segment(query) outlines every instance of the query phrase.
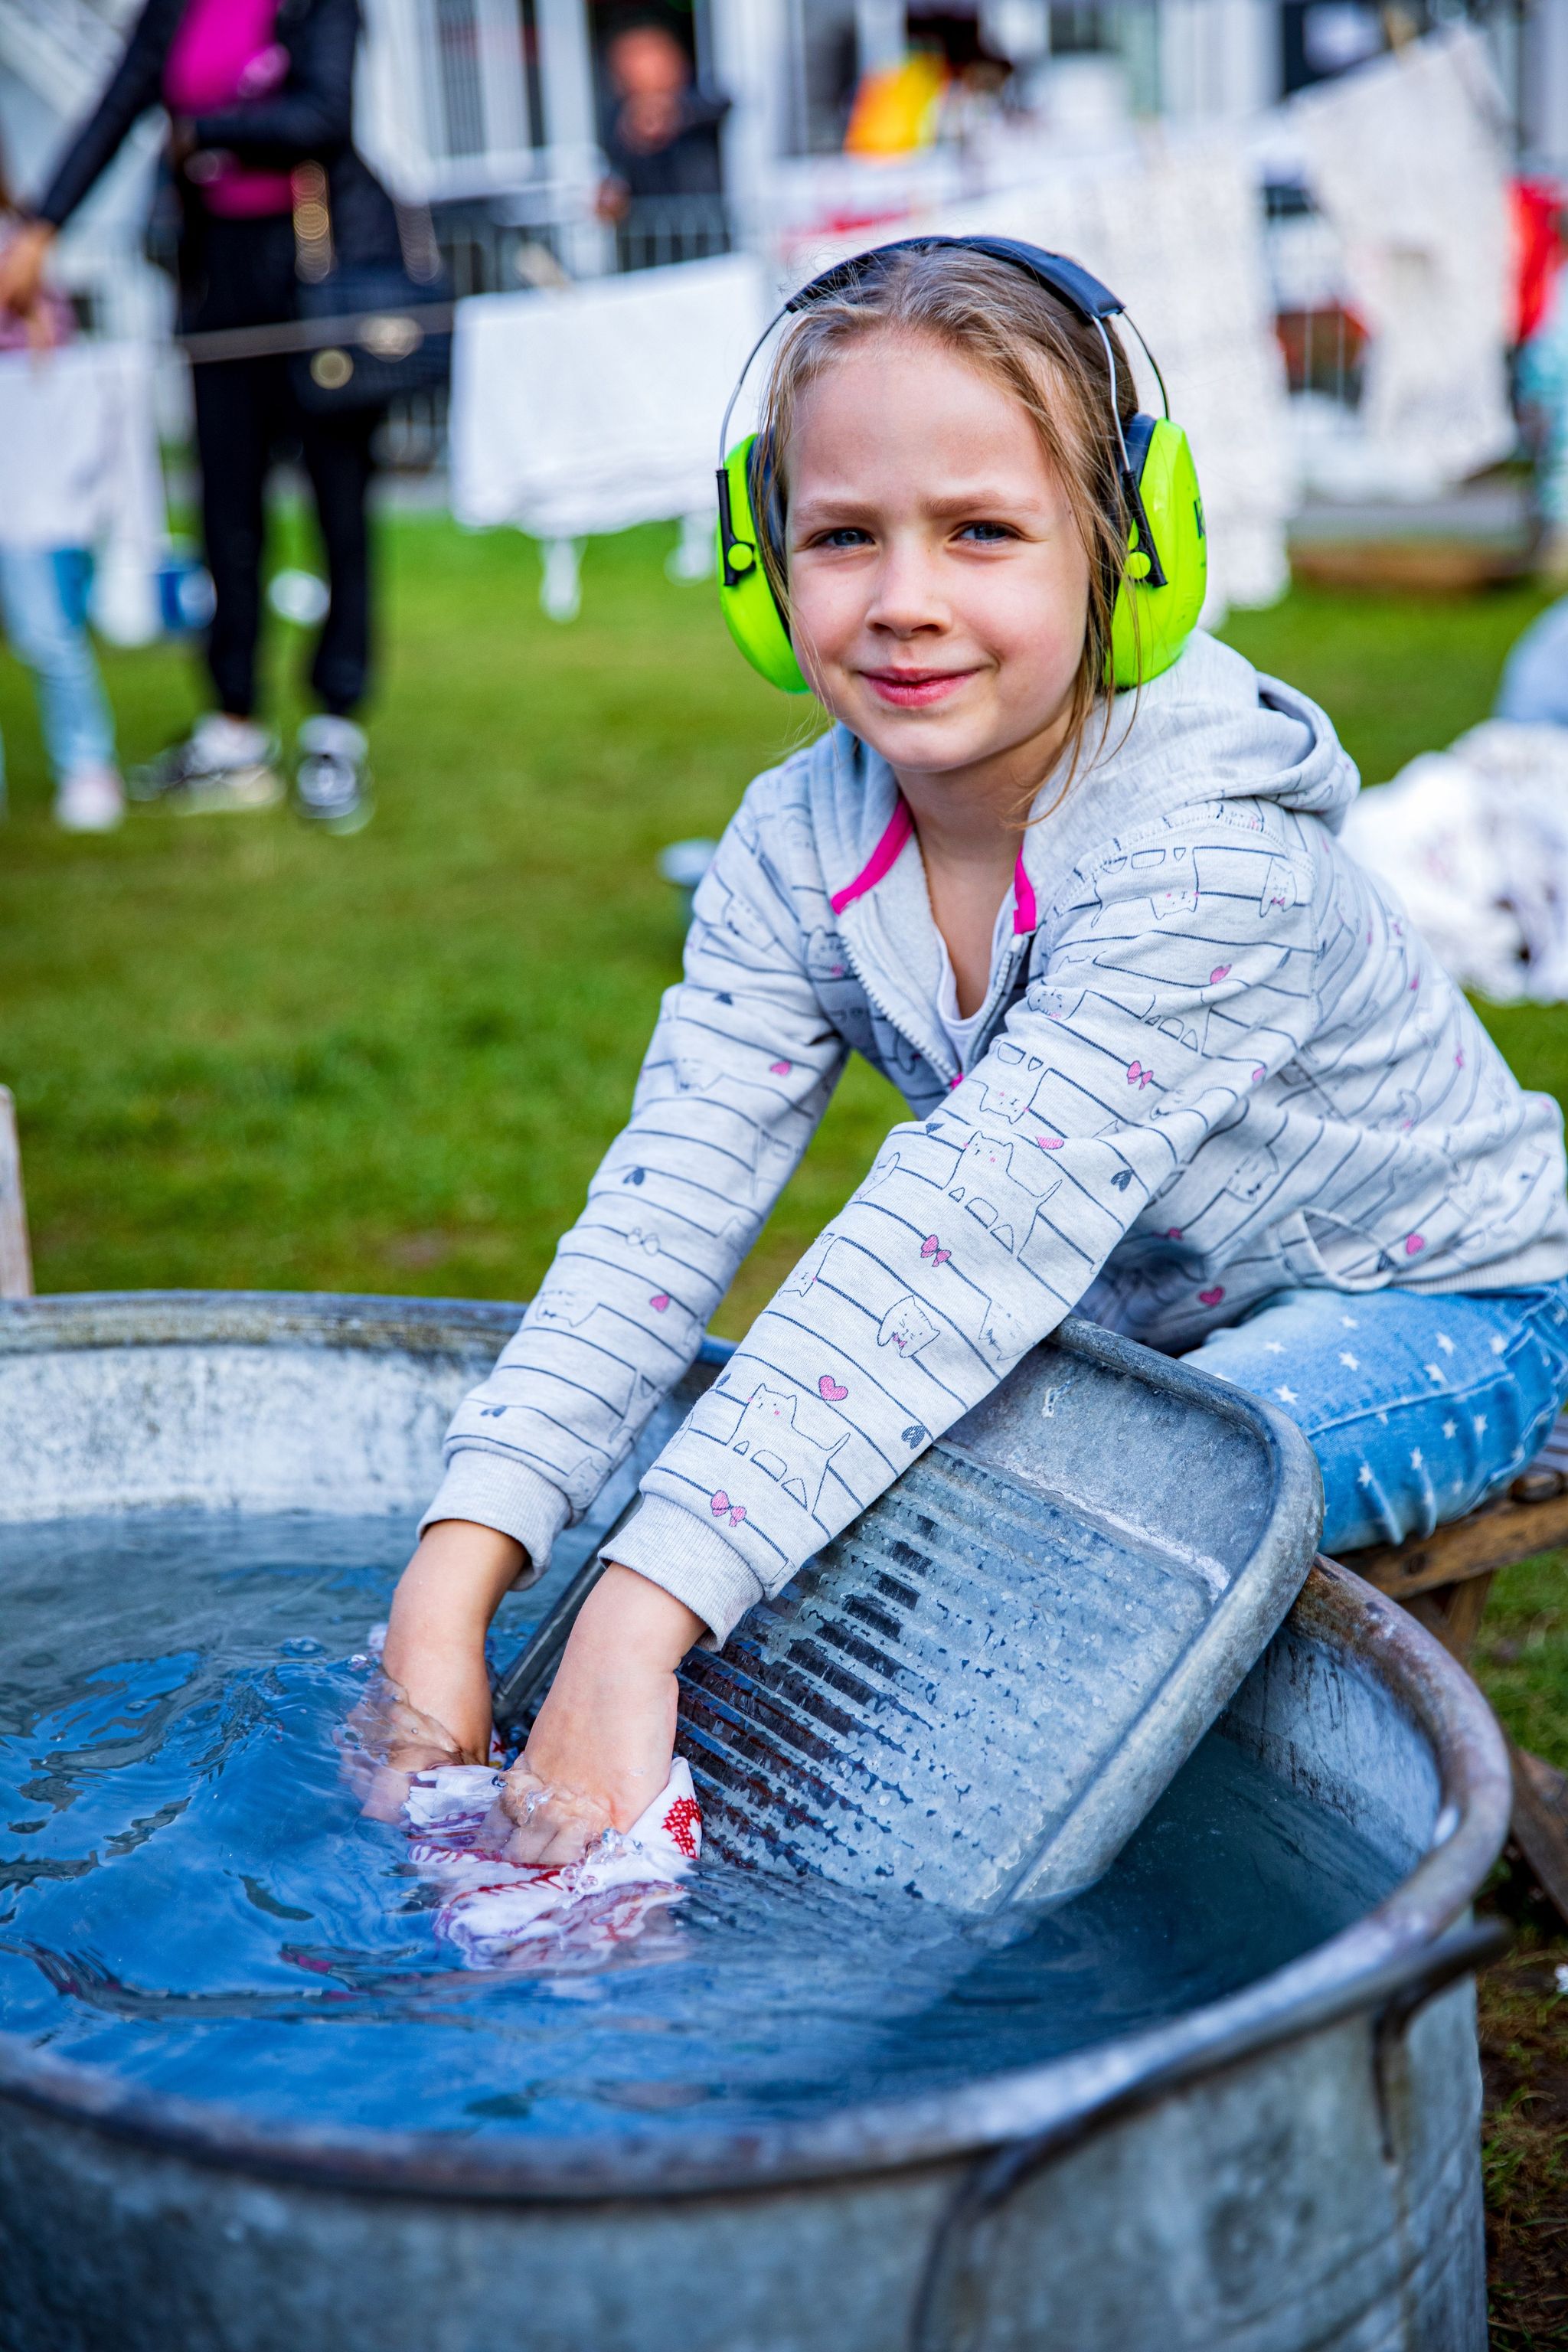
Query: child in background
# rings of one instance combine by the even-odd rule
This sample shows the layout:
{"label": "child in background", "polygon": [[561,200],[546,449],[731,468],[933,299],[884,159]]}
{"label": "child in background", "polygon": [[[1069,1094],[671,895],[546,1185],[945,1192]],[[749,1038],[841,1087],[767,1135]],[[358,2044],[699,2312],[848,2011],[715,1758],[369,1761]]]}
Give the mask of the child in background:
{"label": "child in background", "polygon": [[406,1697],[393,1766],[486,1757],[491,1727],[483,1636],[502,1592],[540,1570],[678,1378],[816,1127],[851,1049],[895,1080],[910,1113],[647,1474],[505,1790],[514,1860],[562,1861],[640,1814],[669,1772],[679,1659],[693,1643],[719,1643],[1072,1310],[1252,1390],[1300,1423],[1321,1463],[1331,1553],[1426,1531],[1499,1491],[1531,1454],[1568,1391],[1568,1231],[1562,1118],[1553,1101],[1521,1091],[1476,1017],[1384,889],[1335,839],[1358,779],[1321,709],[1203,634],[1133,693],[1109,694],[1113,607],[1136,566],[1116,422],[1136,438],[1126,357],[1015,249],[934,240],[864,257],[801,300],[781,342],[766,402],[764,550],[799,662],[836,726],[751,786],[698,893],[682,982],[668,993],[626,1127],[514,1339],[452,1423],[446,1477],[395,1600],[384,1665]]}
{"label": "child in background", "polygon": [[[100,833],[118,826],[124,814],[124,792],[117,766],[113,727],[81,606],[89,565],[83,551],[18,546],[0,537],[0,620],[12,652],[31,671],[55,790],[54,818],[66,831]],[[28,320],[0,310],[0,352],[46,351],[69,339],[76,326],[68,305],[57,295],[46,294]],[[0,160],[0,245],[16,222]],[[0,753],[0,804],[4,799],[4,766]]]}

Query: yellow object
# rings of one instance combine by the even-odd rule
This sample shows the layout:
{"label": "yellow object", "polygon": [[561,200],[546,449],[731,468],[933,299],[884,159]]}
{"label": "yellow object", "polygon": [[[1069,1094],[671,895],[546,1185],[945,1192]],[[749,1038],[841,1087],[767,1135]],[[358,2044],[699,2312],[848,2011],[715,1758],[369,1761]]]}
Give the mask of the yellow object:
{"label": "yellow object", "polygon": [[857,91],[845,140],[845,152],[868,156],[898,156],[932,145],[936,137],[941,101],[946,84],[946,68],[941,58],[922,50],[907,57],[900,66],[867,74]]}

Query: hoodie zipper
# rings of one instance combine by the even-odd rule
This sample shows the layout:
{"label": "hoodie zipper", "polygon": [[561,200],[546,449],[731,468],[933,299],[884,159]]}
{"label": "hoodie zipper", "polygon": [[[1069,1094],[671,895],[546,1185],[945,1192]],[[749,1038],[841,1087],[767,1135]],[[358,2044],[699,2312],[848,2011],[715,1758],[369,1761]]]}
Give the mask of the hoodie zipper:
{"label": "hoodie zipper", "polygon": [[[968,1073],[960,1068],[950,1051],[933,1054],[929,1045],[913,1035],[869,981],[845,928],[838,932],[847,961],[869,1004],[942,1077],[951,1093]],[[977,1034],[978,1045],[969,1067],[973,1068],[983,1056],[1021,991],[1016,984],[1020,960],[1026,963],[1036,933],[1032,931],[1014,933],[1001,972],[994,982],[987,1002],[987,1017]]]}
{"label": "hoodie zipper", "polygon": [[963,1074],[958,1071],[950,1053],[932,1052],[931,1045],[913,1035],[868,980],[853,945],[845,929],[841,928],[839,934],[847,961],[863,992],[873,1010],[924,1060],[952,1087]]}
{"label": "hoodie zipper", "polygon": [[1022,991],[1016,984],[1020,960],[1026,967],[1036,933],[1031,931],[1015,933],[1002,974],[994,985],[988,1005],[988,1015],[979,1029],[971,1069],[982,1059]]}

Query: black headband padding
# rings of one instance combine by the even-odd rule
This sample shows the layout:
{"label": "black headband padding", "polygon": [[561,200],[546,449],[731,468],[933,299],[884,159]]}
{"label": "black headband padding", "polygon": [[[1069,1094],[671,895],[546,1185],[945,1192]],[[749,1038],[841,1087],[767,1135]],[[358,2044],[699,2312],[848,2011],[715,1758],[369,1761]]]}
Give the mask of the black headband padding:
{"label": "black headband padding", "polygon": [[1051,253],[1025,241],[1001,236],[927,236],[909,237],[862,252],[829,268],[797,291],[784,306],[791,314],[861,283],[867,276],[881,272],[889,256],[903,252],[950,249],[976,251],[1020,268],[1071,308],[1087,323],[1092,324],[1121,314],[1125,305],[1100,281],[1069,257]]}

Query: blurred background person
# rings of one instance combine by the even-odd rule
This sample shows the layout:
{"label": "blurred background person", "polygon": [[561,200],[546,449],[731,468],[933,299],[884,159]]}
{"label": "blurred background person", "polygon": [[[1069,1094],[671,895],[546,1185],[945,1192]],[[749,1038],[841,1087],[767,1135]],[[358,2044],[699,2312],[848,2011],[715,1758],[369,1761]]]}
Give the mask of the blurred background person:
{"label": "blurred background person", "polygon": [[637,208],[668,209],[705,198],[716,208],[723,188],[721,130],[731,105],[728,98],[696,88],[691,59],[671,27],[655,17],[630,20],[613,35],[605,52],[605,68],[613,100],[603,136],[609,173],[600,188],[599,209],[604,217],[619,223],[636,219]]}
{"label": "blurred background person", "polygon": [[[39,203],[0,257],[0,305],[20,319],[36,318],[49,247],[147,109],[162,103],[172,118],[166,165],[175,201],[180,331],[188,334],[284,324],[297,312],[296,195],[310,166],[323,187],[331,251],[339,267],[399,266],[401,252],[394,205],[352,144],[353,95],[359,0],[148,0],[97,108],[68,145]],[[255,665],[260,620],[266,480],[276,455],[297,448],[311,485],[331,593],[310,676],[322,709],[300,727],[295,786],[301,814],[346,831],[363,822],[369,809],[365,737],[355,720],[369,681],[372,593],[366,508],[377,410],[357,407],[328,415],[304,409],[292,391],[287,357],[281,353],[197,364],[192,371],[205,549],[216,599],[205,652],[217,706],[134,781],[138,793],[191,809],[266,806],[281,795],[277,740],[257,719]]]}
{"label": "blurred background person", "polygon": [[[120,824],[125,794],[117,765],[113,725],[86,624],[85,605],[90,559],[85,550],[16,543],[0,535],[0,620],[12,652],[31,673],[53,783],[55,821],[69,832],[103,832]],[[0,318],[0,352],[42,351],[67,341],[75,331],[75,318],[67,301],[41,290],[26,319],[10,312]],[[5,158],[0,155],[0,230],[15,228],[18,221]],[[0,805],[4,800],[4,757],[0,751]]]}

